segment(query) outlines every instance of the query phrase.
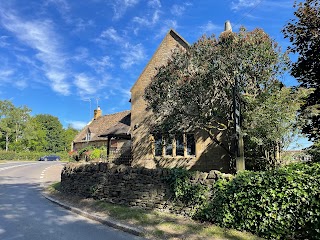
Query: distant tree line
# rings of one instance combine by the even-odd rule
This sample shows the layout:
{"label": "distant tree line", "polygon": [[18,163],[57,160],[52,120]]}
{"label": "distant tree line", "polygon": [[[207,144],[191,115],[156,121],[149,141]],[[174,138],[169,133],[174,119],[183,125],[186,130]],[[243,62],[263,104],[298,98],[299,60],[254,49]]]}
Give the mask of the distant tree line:
{"label": "distant tree line", "polygon": [[73,139],[78,132],[79,131],[69,126],[65,130],[57,117],[47,114],[40,114],[33,116],[30,115],[31,111],[27,106],[15,106],[10,100],[0,100],[0,149],[7,151],[20,151],[55,152],[65,151],[70,149],[70,145]]}

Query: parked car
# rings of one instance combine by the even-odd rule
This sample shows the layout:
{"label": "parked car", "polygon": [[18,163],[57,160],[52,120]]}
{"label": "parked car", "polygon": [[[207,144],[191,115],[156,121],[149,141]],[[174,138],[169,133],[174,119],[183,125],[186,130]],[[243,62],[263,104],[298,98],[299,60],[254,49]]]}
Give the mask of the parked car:
{"label": "parked car", "polygon": [[38,161],[58,161],[60,160],[60,156],[54,155],[46,155],[48,156],[44,156],[40,157]]}

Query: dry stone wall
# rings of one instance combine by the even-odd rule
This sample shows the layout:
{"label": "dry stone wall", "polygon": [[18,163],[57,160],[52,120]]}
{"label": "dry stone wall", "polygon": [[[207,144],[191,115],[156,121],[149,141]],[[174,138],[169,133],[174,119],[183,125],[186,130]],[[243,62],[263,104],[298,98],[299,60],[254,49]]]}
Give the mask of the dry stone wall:
{"label": "dry stone wall", "polygon": [[[188,211],[192,210],[192,205],[182,208],[175,205],[171,202],[173,194],[168,185],[164,180],[170,173],[170,169],[158,169],[134,168],[126,166],[99,162],[101,163],[91,163],[87,164],[71,163],[67,164],[62,171],[61,176],[61,190],[69,194],[73,194],[88,198],[91,197],[113,203],[142,208],[147,209],[155,209],[168,211],[188,215]],[[214,182],[220,178],[230,178],[230,174],[224,174],[218,171],[214,170],[208,173],[202,172],[196,172],[192,177],[191,182],[198,183],[211,187]]]}

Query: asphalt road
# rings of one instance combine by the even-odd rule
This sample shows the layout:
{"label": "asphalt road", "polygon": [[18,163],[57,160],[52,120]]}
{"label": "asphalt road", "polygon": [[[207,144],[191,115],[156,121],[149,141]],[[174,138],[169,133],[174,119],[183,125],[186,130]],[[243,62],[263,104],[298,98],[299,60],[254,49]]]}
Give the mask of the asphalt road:
{"label": "asphalt road", "polygon": [[61,162],[35,162],[29,163],[22,162],[18,163],[12,163],[0,164],[0,239],[3,240],[55,240],[59,239],[74,240],[127,239],[141,239],[141,238],[106,226],[73,213],[58,206],[44,198],[41,194],[42,188],[47,185],[60,180],[60,173],[63,166]]}

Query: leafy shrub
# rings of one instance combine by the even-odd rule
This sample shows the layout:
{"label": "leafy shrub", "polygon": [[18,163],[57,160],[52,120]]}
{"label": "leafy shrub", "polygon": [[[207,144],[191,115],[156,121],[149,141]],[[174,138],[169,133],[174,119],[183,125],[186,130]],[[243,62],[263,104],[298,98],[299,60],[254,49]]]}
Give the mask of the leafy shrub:
{"label": "leafy shrub", "polygon": [[309,165],[300,163],[283,167],[278,169],[262,172],[251,172],[247,171],[240,174],[230,182],[226,182],[218,181],[215,185],[215,193],[212,202],[202,211],[206,214],[202,214],[208,218],[202,220],[208,220],[224,227],[249,231],[260,236],[270,239],[320,239],[320,164]]}
{"label": "leafy shrub", "polygon": [[[18,152],[10,151],[0,151],[0,160],[13,161],[19,161],[23,160],[28,161],[33,161],[37,160],[42,156],[49,155],[51,154],[47,152],[43,152],[25,151]],[[65,152],[61,152],[57,153],[54,153],[60,156],[62,160],[64,160],[68,159],[68,154]]]}
{"label": "leafy shrub", "polygon": [[101,157],[102,150],[100,149],[95,149],[91,151],[89,155],[90,160],[100,159]]}
{"label": "leafy shrub", "polygon": [[195,210],[189,214],[194,215],[197,213],[198,209],[202,208],[208,199],[209,191],[208,187],[199,183],[192,183],[191,178],[196,173],[179,168],[170,169],[170,174],[164,179],[169,185],[174,195],[173,200],[187,206],[191,206]]}

